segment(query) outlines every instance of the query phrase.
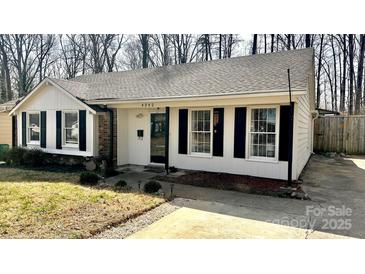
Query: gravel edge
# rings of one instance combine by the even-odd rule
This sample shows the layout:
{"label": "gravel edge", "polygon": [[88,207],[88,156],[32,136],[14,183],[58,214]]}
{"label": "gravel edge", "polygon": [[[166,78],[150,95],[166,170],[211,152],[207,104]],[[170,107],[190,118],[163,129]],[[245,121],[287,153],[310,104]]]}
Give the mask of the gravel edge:
{"label": "gravel edge", "polygon": [[178,209],[179,207],[167,202],[133,219],[131,219],[124,223],[118,226],[104,231],[98,234],[93,236],[92,239],[123,239],[136,232],[144,228],[153,223],[166,216]]}

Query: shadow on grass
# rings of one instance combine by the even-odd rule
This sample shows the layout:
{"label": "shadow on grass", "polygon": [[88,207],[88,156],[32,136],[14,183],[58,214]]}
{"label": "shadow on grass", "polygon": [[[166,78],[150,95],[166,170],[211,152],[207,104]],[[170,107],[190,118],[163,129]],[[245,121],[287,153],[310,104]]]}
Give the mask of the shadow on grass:
{"label": "shadow on grass", "polygon": [[79,179],[80,173],[84,171],[84,168],[79,166],[52,166],[32,167],[18,166],[16,167],[4,165],[0,165],[0,182],[63,182],[78,183]]}

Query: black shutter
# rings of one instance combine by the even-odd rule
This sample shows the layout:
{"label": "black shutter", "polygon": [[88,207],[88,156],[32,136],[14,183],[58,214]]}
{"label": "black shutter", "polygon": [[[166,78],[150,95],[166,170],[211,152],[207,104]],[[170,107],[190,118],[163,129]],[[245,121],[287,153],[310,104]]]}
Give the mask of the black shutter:
{"label": "black shutter", "polygon": [[86,110],[80,110],[79,113],[79,150],[82,151],[86,151]]}
{"label": "black shutter", "polygon": [[17,131],[17,116],[12,116],[12,147],[16,147],[17,145],[17,134],[18,136]]}
{"label": "black shutter", "polygon": [[239,108],[235,108],[235,112],[234,133],[234,157],[237,158],[245,158],[245,154],[246,134],[246,107],[237,107]]}
{"label": "black shutter", "polygon": [[46,117],[47,112],[45,111],[41,111],[41,115],[40,120],[41,128],[40,141],[40,145],[42,148],[46,148]]}
{"label": "black shutter", "polygon": [[213,113],[213,156],[223,156],[223,152],[224,132],[224,108],[214,108]]}
{"label": "black shutter", "polygon": [[180,109],[179,112],[179,131],[178,146],[178,150],[179,154],[187,154],[187,150],[188,130],[188,109]]}
{"label": "black shutter", "polygon": [[26,127],[27,129],[26,123],[27,117],[25,116],[27,116],[26,112],[22,112],[22,146],[26,146],[27,144]]}
{"label": "black shutter", "polygon": [[290,107],[289,105],[285,106],[280,106],[280,116],[279,147],[279,161],[288,161],[288,153],[290,148],[289,131],[290,126],[292,127],[294,125],[290,125]]}
{"label": "black shutter", "polygon": [[56,149],[62,149],[62,112],[60,111],[56,111]]}

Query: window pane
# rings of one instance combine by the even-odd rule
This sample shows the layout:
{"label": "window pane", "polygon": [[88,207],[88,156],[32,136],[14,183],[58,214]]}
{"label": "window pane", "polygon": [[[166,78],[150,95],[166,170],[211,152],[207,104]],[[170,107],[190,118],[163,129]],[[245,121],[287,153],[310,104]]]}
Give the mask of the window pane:
{"label": "window pane", "polygon": [[251,144],[258,144],[259,140],[258,134],[255,133],[250,136],[252,136],[251,139]]}
{"label": "window pane", "polygon": [[258,145],[253,145],[251,149],[251,156],[258,156]]}
{"label": "window pane", "polygon": [[259,121],[258,124],[259,122],[258,127],[258,132],[266,132],[266,121]]}
{"label": "window pane", "polygon": [[71,129],[65,129],[65,135],[66,143],[68,143],[77,144],[78,142],[78,130],[77,128],[73,128]]}
{"label": "window pane", "polygon": [[266,157],[266,145],[259,145],[259,156],[262,157]]}
{"label": "window pane", "polygon": [[267,114],[268,120],[273,121],[277,120],[276,119],[276,109],[272,108],[270,110],[269,108]]}
{"label": "window pane", "polygon": [[266,148],[267,157],[275,157],[275,146],[267,145]]}
{"label": "window pane", "polygon": [[251,110],[251,119],[250,128],[251,132],[250,153],[251,156],[266,157],[275,158],[276,130],[276,108],[263,108],[261,109],[255,109]]}
{"label": "window pane", "polygon": [[267,109],[260,109],[259,112],[259,120],[265,120],[263,121],[267,120]]}
{"label": "window pane", "polygon": [[275,121],[268,121],[267,126],[267,132],[275,132]]}
{"label": "window pane", "polygon": [[78,128],[78,119],[77,115],[78,116],[76,112],[72,112],[74,113],[65,113],[65,127],[68,128]]}
{"label": "window pane", "polygon": [[268,134],[267,141],[268,144],[271,145],[275,145],[275,134]]}
{"label": "window pane", "polygon": [[40,134],[39,127],[37,128],[30,128],[29,131],[29,135],[30,141],[37,141],[41,140],[39,138]]}
{"label": "window pane", "polygon": [[39,127],[39,114],[29,114],[29,127]]}

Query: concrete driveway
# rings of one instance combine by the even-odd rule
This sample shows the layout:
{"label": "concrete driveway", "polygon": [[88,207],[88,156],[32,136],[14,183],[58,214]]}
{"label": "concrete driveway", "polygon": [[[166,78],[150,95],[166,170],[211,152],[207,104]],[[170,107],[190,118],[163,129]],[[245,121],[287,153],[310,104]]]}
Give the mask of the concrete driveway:
{"label": "concrete driveway", "polygon": [[[312,200],[307,201],[248,194],[231,191],[226,191],[185,185],[175,184],[173,189],[174,195],[181,198],[175,199],[172,203],[180,208],[176,211],[131,236],[131,238],[272,238],[292,238],[296,239],[315,238],[341,238],[346,237],[365,238],[365,158],[354,159],[346,158],[328,158],[321,156],[313,155],[302,176],[304,190],[308,193]],[[133,187],[137,187],[139,180],[147,180],[157,174],[141,171],[133,172],[120,175]],[[161,182],[165,193],[169,193],[171,189],[171,183]]]}
{"label": "concrete driveway", "polygon": [[[339,226],[342,221],[347,219],[351,221],[351,228],[348,230],[334,232],[359,238],[365,238],[365,156],[360,156],[338,157],[331,158],[319,155],[313,155],[302,175],[304,189],[315,203],[319,205],[325,211],[323,217],[331,219],[336,219]],[[327,216],[332,214],[331,210],[334,208],[338,209],[342,208],[344,212],[338,211],[338,216]],[[332,221],[333,225],[337,222]]]}

